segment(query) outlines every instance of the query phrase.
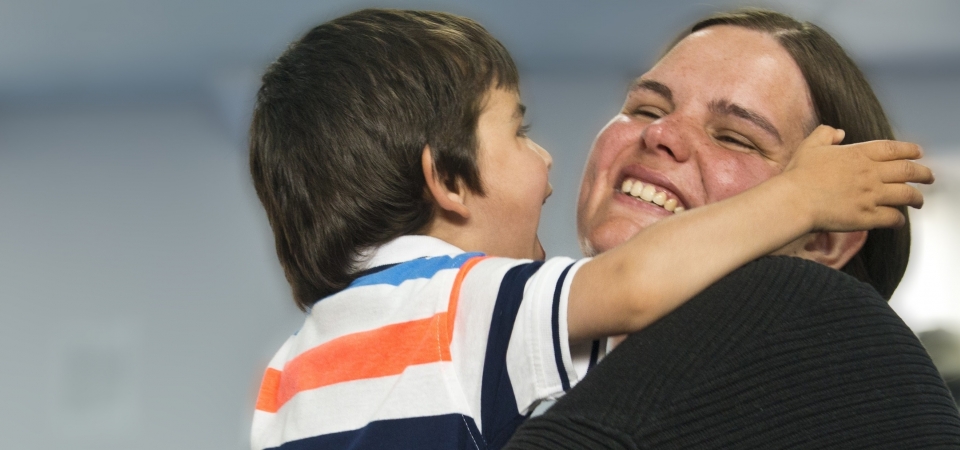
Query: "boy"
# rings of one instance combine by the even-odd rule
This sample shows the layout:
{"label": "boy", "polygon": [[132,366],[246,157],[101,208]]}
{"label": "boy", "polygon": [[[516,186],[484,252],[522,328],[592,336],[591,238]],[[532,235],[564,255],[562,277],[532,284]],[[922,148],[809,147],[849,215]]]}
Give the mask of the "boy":
{"label": "boy", "polygon": [[[919,204],[915,189],[883,202],[893,188],[872,177],[843,178],[855,170],[880,173],[879,165],[865,158],[840,160],[830,145],[842,136],[825,126],[812,133],[784,173],[737,197],[682,213],[648,228],[622,246],[593,259],[552,258],[546,261],[536,235],[541,205],[549,194],[550,155],[526,137],[516,69],[506,50],[475,22],[444,13],[363,10],[316,27],[284,53],[264,76],[251,129],[251,173],[275,233],[278,254],[299,307],[311,310],[303,328],[283,345],[268,367],[259,395],[252,432],[254,448],[500,448],[538,401],[559,396],[584,375],[573,368],[570,344],[635,331],[653,322],[725,274],[813,229],[848,230],[897,225],[902,218],[893,208],[866,208],[861,205]],[[650,279],[644,261],[663,262],[677,276],[667,284]],[[674,212],[685,207],[683,200],[665,192],[653,194]],[[848,150],[869,156],[877,148],[861,145]],[[672,244],[688,250],[677,255]]]}

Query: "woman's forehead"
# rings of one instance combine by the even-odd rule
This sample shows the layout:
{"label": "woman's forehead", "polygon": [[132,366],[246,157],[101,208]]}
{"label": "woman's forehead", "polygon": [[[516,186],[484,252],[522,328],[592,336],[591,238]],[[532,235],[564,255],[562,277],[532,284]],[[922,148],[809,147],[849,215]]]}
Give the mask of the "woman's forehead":
{"label": "woman's forehead", "polygon": [[790,55],[774,37],[768,34],[740,27],[724,25],[703,29],[684,38],[659,61],[654,67],[635,82],[634,87],[657,83],[665,87],[678,103],[695,103],[705,106],[720,103],[738,105],[753,111],[759,111],[780,127],[792,129],[802,135],[814,118],[813,107],[807,84],[799,67]]}
{"label": "woman's forehead", "polygon": [[724,25],[706,28],[690,35],[680,41],[648,72],[665,72],[698,75],[721,79],[729,84],[746,83],[765,73],[778,72],[778,75],[794,75],[802,81],[802,75],[792,57],[774,37],[766,33],[735,26]]}

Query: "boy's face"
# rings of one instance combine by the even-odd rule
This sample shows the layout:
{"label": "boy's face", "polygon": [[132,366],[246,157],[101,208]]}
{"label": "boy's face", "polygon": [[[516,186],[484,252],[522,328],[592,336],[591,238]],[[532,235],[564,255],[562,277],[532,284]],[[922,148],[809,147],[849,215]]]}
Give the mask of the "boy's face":
{"label": "boy's face", "polygon": [[518,258],[543,259],[544,252],[537,236],[537,231],[542,206],[552,191],[548,176],[552,161],[550,154],[525,135],[523,123],[524,107],[520,104],[518,92],[500,89],[491,89],[487,94],[486,102],[478,120],[477,135],[479,144],[478,163],[481,181],[486,193],[483,197],[473,195],[468,198],[472,221],[476,221],[482,231],[483,239],[481,250],[490,255]]}

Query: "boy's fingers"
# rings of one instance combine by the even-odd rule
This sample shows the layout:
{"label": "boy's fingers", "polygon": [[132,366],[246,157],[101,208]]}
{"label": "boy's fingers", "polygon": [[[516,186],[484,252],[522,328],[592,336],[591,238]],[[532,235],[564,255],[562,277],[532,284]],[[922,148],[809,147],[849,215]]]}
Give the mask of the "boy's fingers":
{"label": "boy's fingers", "polygon": [[915,208],[921,208],[924,202],[923,194],[915,187],[905,184],[891,184],[885,186],[878,199],[878,204],[888,207],[897,206],[909,206]]}
{"label": "boy's fingers", "polygon": [[841,143],[845,137],[845,130],[840,129],[836,129],[834,135],[833,145],[837,145]]}
{"label": "boy's fingers", "polygon": [[912,160],[921,158],[923,154],[922,149],[919,145],[912,143],[897,141],[882,140],[878,141],[870,141],[850,145],[850,147],[856,147],[861,149],[866,156],[875,161],[881,162],[902,159],[908,159]]}
{"label": "boy's fingers", "polygon": [[839,141],[836,139],[838,130],[826,125],[818,125],[805,139],[806,143],[811,144],[811,146],[826,146],[839,143],[842,138],[842,134]]}
{"label": "boy's fingers", "polygon": [[904,183],[909,182],[925,184],[930,184],[934,182],[934,176],[931,169],[921,164],[907,160],[896,160],[880,163],[878,169],[878,173],[882,182],[887,183]]}
{"label": "boy's fingers", "polygon": [[891,207],[880,207],[876,212],[876,223],[879,224],[873,228],[899,228],[906,224],[906,219],[900,211]]}

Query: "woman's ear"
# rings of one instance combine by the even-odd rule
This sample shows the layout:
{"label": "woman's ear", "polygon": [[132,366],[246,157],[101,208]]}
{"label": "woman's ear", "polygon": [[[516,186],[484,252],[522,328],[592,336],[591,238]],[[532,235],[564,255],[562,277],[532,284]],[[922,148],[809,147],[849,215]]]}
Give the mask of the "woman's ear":
{"label": "woman's ear", "polygon": [[455,183],[455,189],[451,189],[447,184],[441,180],[436,170],[430,147],[426,145],[423,150],[421,160],[422,169],[428,191],[441,211],[454,214],[464,219],[470,218],[470,211],[465,202],[467,190],[465,186],[459,182]]}
{"label": "woman's ear", "polygon": [[809,234],[790,245],[793,249],[787,253],[809,260],[815,261],[838,270],[842,269],[854,255],[858,253],[865,243],[868,231],[857,231],[855,232],[821,232]]}

